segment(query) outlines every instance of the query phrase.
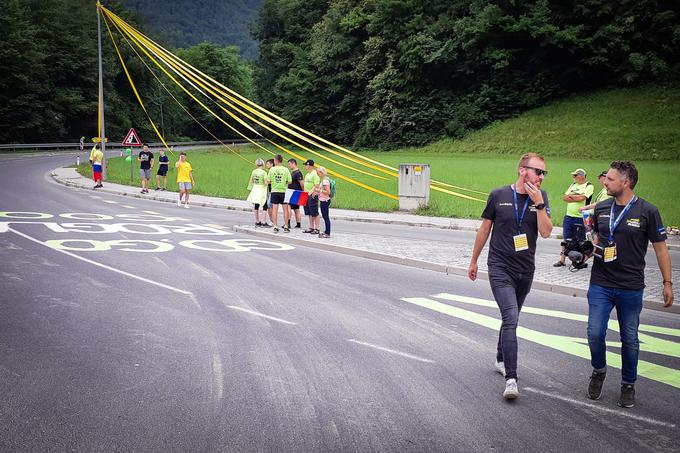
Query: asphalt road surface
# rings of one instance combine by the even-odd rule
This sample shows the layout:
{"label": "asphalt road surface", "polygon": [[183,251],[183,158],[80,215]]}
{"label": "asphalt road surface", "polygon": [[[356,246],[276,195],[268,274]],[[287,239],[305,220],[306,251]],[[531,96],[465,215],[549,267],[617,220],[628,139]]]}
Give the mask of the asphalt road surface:
{"label": "asphalt road surface", "polygon": [[[680,316],[656,311],[643,311],[637,406],[627,411],[617,407],[620,370],[611,367],[600,402],[585,398],[590,371],[585,334],[586,301],[533,290],[520,320],[520,399],[511,403],[502,400],[503,378],[493,370],[499,316],[488,283],[259,239],[231,232],[231,225],[251,223],[252,214],[196,207],[187,210],[173,205],[67,188],[51,182],[45,173],[69,160],[59,156],[15,158],[0,155],[0,173],[4,190],[0,206],[0,451],[502,451],[541,452],[680,451]],[[356,229],[389,235],[413,234],[472,241],[472,233],[336,222],[333,227],[346,231]],[[610,331],[610,364],[620,363],[618,333]]]}

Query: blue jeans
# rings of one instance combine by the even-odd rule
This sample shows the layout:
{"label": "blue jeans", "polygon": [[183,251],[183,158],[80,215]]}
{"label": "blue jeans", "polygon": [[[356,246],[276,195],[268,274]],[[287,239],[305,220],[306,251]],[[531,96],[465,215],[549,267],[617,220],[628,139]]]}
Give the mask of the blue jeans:
{"label": "blue jeans", "polygon": [[622,382],[631,384],[636,381],[639,350],[638,330],[640,313],[642,309],[643,289],[635,290],[612,288],[591,284],[587,295],[589,308],[587,334],[591,355],[591,363],[594,369],[599,370],[606,369],[606,345],[605,341],[610,314],[613,308],[616,308],[622,346],[621,352],[622,358]]}
{"label": "blue jeans", "polygon": [[565,216],[563,220],[563,236],[564,240],[573,240],[584,241],[586,238],[585,232],[586,234],[585,228],[582,217],[577,217]]}
{"label": "blue jeans", "polygon": [[516,332],[519,315],[524,302],[531,288],[533,277],[533,270],[522,273],[518,273],[498,266],[490,266],[488,272],[491,289],[501,313],[502,322],[497,347],[497,361],[505,363],[506,379],[517,379],[517,354],[518,350]]}

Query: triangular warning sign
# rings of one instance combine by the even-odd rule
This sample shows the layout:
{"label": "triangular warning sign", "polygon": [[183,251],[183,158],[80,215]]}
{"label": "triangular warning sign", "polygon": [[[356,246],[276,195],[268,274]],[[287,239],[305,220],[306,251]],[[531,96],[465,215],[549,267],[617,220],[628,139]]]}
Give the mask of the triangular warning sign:
{"label": "triangular warning sign", "polygon": [[142,146],[142,143],[133,127],[131,128],[122,143],[123,146]]}

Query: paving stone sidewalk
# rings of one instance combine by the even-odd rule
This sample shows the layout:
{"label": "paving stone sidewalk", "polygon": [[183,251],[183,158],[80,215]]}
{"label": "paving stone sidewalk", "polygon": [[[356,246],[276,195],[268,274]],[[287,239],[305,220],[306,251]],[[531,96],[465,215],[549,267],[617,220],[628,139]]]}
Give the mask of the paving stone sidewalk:
{"label": "paving stone sidewalk", "polygon": [[[470,260],[471,246],[431,240],[427,241],[405,238],[383,237],[372,234],[351,233],[334,233],[330,239],[320,239],[295,229],[288,233],[273,234],[272,230],[257,228],[250,225],[234,227],[239,231],[260,236],[275,237],[279,240],[361,256],[454,274],[465,274]],[[476,220],[418,216],[410,214],[355,211],[338,209],[332,209],[332,219],[418,226],[476,231],[480,223]],[[537,254],[534,288],[577,296],[585,296],[588,285],[590,268],[572,272],[565,268],[555,268],[551,266],[555,259],[554,255]],[[176,203],[177,193],[153,191],[146,195],[141,195],[138,187],[107,183],[97,192],[131,196],[165,202]],[[646,306],[658,309],[662,300],[662,278],[656,263],[647,263],[645,299]],[[196,195],[191,195],[191,203],[196,206],[204,206],[235,210],[252,211],[252,205],[246,201]],[[51,174],[56,181],[66,185],[81,188],[92,188],[92,181],[83,177],[72,168],[57,168]],[[486,278],[486,248],[479,260],[480,278]],[[671,235],[668,242],[673,250],[680,249],[680,238]],[[676,264],[673,270],[673,281],[680,281],[680,270]],[[561,237],[561,228],[555,227],[552,237]],[[680,313],[680,304],[675,304],[672,311]]]}

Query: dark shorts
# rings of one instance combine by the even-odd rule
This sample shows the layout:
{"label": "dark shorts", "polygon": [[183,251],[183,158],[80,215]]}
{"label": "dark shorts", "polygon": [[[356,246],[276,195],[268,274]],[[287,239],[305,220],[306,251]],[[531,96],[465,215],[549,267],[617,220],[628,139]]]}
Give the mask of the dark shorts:
{"label": "dark shorts", "polygon": [[277,204],[284,204],[285,197],[285,193],[281,192],[272,192],[271,195],[271,203],[272,205]]}
{"label": "dark shorts", "polygon": [[314,197],[310,196],[307,201],[307,203],[304,207],[304,211],[305,215],[312,216],[314,217],[319,215],[319,206],[318,197]]}
{"label": "dark shorts", "polygon": [[289,204],[289,205],[292,210],[299,210],[299,205],[295,204]]}
{"label": "dark shorts", "polygon": [[581,241],[585,241],[585,228],[582,217],[576,218],[578,217],[565,216],[563,223],[563,238],[567,240],[571,239]]}
{"label": "dark shorts", "polygon": [[159,167],[157,171],[157,175],[162,176],[166,176],[168,171],[168,169],[167,167],[163,168],[164,167]]}

